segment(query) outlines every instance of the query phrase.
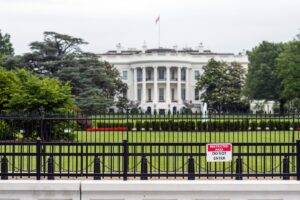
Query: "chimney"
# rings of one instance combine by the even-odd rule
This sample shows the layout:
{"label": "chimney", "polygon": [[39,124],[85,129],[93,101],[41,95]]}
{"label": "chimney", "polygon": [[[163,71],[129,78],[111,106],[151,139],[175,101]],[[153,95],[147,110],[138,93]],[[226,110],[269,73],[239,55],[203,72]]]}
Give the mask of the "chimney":
{"label": "chimney", "polygon": [[142,52],[145,53],[147,49],[147,46],[145,41],[144,40],[142,48]]}
{"label": "chimney", "polygon": [[117,53],[121,53],[121,43],[119,43],[116,45],[117,51]]}
{"label": "chimney", "polygon": [[173,48],[175,51],[178,51],[178,46],[176,45],[174,45]]}
{"label": "chimney", "polygon": [[203,43],[201,43],[203,42],[199,43],[198,48],[198,52],[201,53],[204,51]]}

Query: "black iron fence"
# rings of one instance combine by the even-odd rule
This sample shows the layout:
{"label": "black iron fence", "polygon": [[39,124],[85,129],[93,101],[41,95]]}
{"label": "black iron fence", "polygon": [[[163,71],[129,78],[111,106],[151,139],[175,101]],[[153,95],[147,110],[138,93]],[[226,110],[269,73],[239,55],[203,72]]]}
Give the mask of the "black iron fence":
{"label": "black iron fence", "polygon": [[228,162],[207,162],[206,157],[206,143],[128,143],[126,140],[121,143],[84,143],[62,142],[45,142],[38,140],[34,142],[1,142],[1,149],[0,153],[1,161],[1,179],[16,178],[53,179],[92,178],[97,180],[102,179],[140,179],[144,180],[151,179],[207,179],[211,178],[220,179],[235,179],[239,180],[244,179],[295,179],[300,180],[300,140],[295,143],[232,143],[233,147],[232,160]]}
{"label": "black iron fence", "polygon": [[39,115],[0,114],[0,140],[18,140],[35,141],[38,137],[44,141],[102,142],[121,142],[126,139],[129,142],[148,142],[183,143],[196,142],[200,143],[217,142],[253,142],[257,143],[290,142],[294,142],[300,138],[300,114],[294,114],[279,115],[269,114],[256,115],[244,114],[239,114],[205,115],[199,113],[189,114],[163,115],[151,115],[111,114],[84,115],[76,113],[70,113],[62,115],[47,114]]}
{"label": "black iron fence", "polygon": [[[70,113],[62,115],[52,114],[24,115],[20,114],[0,114],[0,143],[1,179],[16,178],[52,179],[77,178],[112,179],[203,179],[211,178],[218,179],[262,179],[300,179],[300,114],[275,115],[271,114],[253,115],[238,114],[206,115],[198,113],[192,114],[160,115],[136,115],[126,114],[84,115],[76,113]],[[207,162],[206,153],[206,147],[207,143],[232,143],[233,151],[232,160],[228,162]]]}

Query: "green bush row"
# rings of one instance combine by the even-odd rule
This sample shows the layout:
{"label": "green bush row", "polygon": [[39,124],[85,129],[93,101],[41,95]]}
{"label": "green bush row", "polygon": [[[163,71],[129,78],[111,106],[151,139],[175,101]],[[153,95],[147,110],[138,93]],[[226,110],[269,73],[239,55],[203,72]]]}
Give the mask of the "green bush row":
{"label": "green bush row", "polygon": [[120,123],[112,122],[107,123],[99,122],[96,127],[126,127],[130,130],[134,129],[138,131],[143,130],[148,131],[152,130],[153,131],[245,131],[268,130],[276,130],[280,131],[284,130],[299,129],[300,127],[300,122],[264,120],[256,121],[250,121],[247,119],[243,120],[238,120],[232,121],[228,120],[218,121],[217,120],[213,121],[204,121],[182,120],[176,120],[156,121],[144,120],[146,121],[126,122],[122,122]]}
{"label": "green bush row", "polygon": [[129,129],[127,130],[132,130],[134,127],[134,123],[132,122],[98,122],[97,125],[98,128],[106,128],[121,127],[126,127]]}

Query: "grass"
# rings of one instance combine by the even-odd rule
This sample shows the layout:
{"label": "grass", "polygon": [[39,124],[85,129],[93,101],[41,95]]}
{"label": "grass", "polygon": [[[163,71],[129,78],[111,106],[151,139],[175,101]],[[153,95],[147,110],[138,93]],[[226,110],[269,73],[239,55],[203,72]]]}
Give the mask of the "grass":
{"label": "grass", "polygon": [[[284,143],[290,143],[300,139],[300,131],[272,131],[218,132],[168,132],[140,131],[118,132],[85,132],[79,131],[75,133],[77,142],[91,142],[106,143],[106,146],[92,145],[79,147],[73,146],[68,146],[48,145],[43,149],[47,152],[66,153],[78,153],[82,156],[70,156],[66,155],[54,158],[55,162],[55,171],[60,172],[76,171],[83,172],[90,172],[94,171],[93,164],[94,157],[85,153],[122,153],[122,146],[113,146],[108,144],[114,142],[120,143],[126,139],[130,143],[138,142],[151,143],[163,142],[172,144],[177,143],[218,143],[222,142],[237,143],[273,143],[277,142]],[[208,172],[214,173],[235,171],[235,156],[232,162],[222,163],[207,163],[205,157],[205,145],[186,146],[162,146],[154,145],[153,147],[140,145],[133,147],[129,147],[129,152],[134,153],[146,152],[157,153],[196,153],[200,155],[194,156],[195,162],[195,169],[197,173],[204,174]],[[10,171],[20,172],[35,171],[36,159],[34,154],[36,151],[36,145],[23,145],[13,147],[12,145],[0,145],[0,152],[33,153],[31,156],[12,155],[8,156]],[[258,156],[243,156],[243,172],[250,173],[254,171],[261,173],[266,172],[273,173],[282,171],[282,163],[283,155],[273,156],[262,155]],[[167,172],[178,173],[187,171],[188,155],[178,155],[176,156],[156,156],[148,157],[148,170],[154,172]],[[295,149],[288,146],[278,146],[274,147],[268,146],[252,146],[250,147],[234,147],[233,152],[256,153],[273,153],[294,152]],[[101,171],[109,173],[122,171],[123,165],[122,156],[116,155],[114,156],[101,156]],[[133,156],[129,158],[129,172],[139,172],[141,157]],[[42,169],[47,170],[47,156],[42,162],[43,164]],[[290,171],[294,171],[295,160],[291,159]]]}
{"label": "grass", "polygon": [[100,132],[91,132],[79,131],[75,133],[76,137],[76,141],[81,142],[121,142],[126,139],[129,142],[137,142],[154,143],[158,142],[167,143],[217,143],[223,142],[234,143],[266,143],[293,142],[300,138],[300,131],[242,131],[220,132],[199,132],[195,131],[191,132],[157,131],[139,131],[117,132],[110,132],[106,131]]}

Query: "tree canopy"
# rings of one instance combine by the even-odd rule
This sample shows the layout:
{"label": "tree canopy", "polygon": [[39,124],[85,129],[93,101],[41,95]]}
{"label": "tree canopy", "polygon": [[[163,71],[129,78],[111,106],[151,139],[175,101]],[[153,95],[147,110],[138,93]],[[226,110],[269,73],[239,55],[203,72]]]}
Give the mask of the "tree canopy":
{"label": "tree canopy", "polygon": [[281,80],[277,73],[276,60],[281,52],[283,51],[283,44],[279,43],[272,43],[264,41],[263,42],[248,52],[248,57],[249,61],[248,72],[246,77],[245,94],[249,99],[264,100],[280,100],[281,84]]}
{"label": "tree canopy", "polygon": [[234,62],[229,64],[211,59],[206,66],[203,67],[204,72],[199,78],[197,83],[196,88],[202,91],[201,94],[201,98],[203,101],[208,103],[209,108],[218,111],[230,111],[238,109],[242,109],[242,89],[244,82],[245,69],[239,64]]}
{"label": "tree canopy", "polygon": [[7,58],[8,57],[13,55],[14,53],[14,51],[12,43],[10,41],[10,35],[6,33],[7,34],[2,34],[0,29],[0,65],[4,65],[3,64]]}
{"label": "tree canopy", "polygon": [[[82,111],[90,112],[103,111],[109,107],[114,105],[118,105],[124,101],[122,94],[126,92],[127,86],[121,81],[119,73],[113,66],[106,62],[99,61],[97,56],[94,54],[82,51],[81,46],[88,43],[83,40],[83,39],[63,34],[52,32],[44,32],[44,37],[43,41],[35,41],[30,44],[31,52],[25,54],[20,60],[20,66],[25,66],[36,73],[58,78],[65,82],[69,82],[72,87],[72,93],[75,97],[75,101],[76,103]],[[12,61],[13,66],[14,61]]]}
{"label": "tree canopy", "polygon": [[283,52],[279,55],[277,60],[278,62],[278,74],[282,81],[282,89],[281,96],[287,101],[289,101],[295,103],[297,102],[297,109],[300,110],[300,41],[294,41],[288,42],[285,46]]}
{"label": "tree canopy", "polygon": [[62,83],[58,80],[53,78],[45,77],[39,77],[23,69],[16,70],[12,71],[8,71],[0,67],[0,111],[21,112],[38,112],[42,111],[47,112],[64,112],[72,110],[73,104],[70,85]]}

